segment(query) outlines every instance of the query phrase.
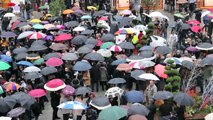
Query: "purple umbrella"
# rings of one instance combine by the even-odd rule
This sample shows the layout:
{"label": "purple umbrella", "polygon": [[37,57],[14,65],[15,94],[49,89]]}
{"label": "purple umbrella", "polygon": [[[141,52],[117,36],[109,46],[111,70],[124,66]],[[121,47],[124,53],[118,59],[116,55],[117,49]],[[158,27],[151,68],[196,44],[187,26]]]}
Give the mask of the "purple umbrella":
{"label": "purple umbrella", "polygon": [[75,90],[72,86],[68,85],[66,85],[66,87],[62,89],[62,93],[66,96],[72,96],[74,94]]}
{"label": "purple umbrella", "polygon": [[3,32],[1,35],[1,37],[8,38],[16,37],[17,35],[15,33],[11,32]]}
{"label": "purple umbrella", "polygon": [[44,37],[44,40],[49,41],[49,40],[53,40],[53,36],[49,35],[48,35]]}
{"label": "purple umbrella", "polygon": [[43,21],[40,23],[44,24],[48,24],[50,22],[46,21]]}
{"label": "purple umbrella", "polygon": [[191,47],[187,47],[186,50],[192,52],[198,52],[199,51],[196,47],[190,46]]}

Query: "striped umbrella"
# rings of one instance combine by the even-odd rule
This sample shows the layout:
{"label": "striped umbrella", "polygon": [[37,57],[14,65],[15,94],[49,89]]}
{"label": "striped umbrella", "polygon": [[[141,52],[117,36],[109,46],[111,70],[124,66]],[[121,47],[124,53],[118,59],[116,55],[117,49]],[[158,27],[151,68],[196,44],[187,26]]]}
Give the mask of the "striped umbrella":
{"label": "striped umbrella", "polygon": [[35,40],[39,39],[43,39],[46,35],[43,33],[39,32],[35,32],[27,37],[30,39],[37,39]]}
{"label": "striped umbrella", "polygon": [[121,52],[122,50],[122,48],[120,46],[114,45],[110,47],[109,50],[115,52]]}

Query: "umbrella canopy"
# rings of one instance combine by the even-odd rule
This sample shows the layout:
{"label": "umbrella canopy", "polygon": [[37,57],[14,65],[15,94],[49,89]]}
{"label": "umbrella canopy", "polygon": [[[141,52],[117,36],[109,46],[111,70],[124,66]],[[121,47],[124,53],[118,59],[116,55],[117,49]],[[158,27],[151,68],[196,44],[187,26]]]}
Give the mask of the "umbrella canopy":
{"label": "umbrella canopy", "polygon": [[66,85],[66,87],[62,89],[62,94],[64,94],[66,96],[72,96],[74,94],[75,90],[72,86],[68,85]]}
{"label": "umbrella canopy", "polygon": [[204,42],[205,43],[199,43],[196,47],[197,49],[202,50],[212,50],[213,48],[212,44]]}
{"label": "umbrella canopy", "polygon": [[181,29],[183,30],[187,30],[191,28],[192,27],[188,24],[184,23],[181,25]]}
{"label": "umbrella canopy", "polygon": [[39,68],[35,66],[30,66],[26,68],[22,71],[25,72],[40,72],[41,71],[40,68]]}
{"label": "umbrella canopy", "polygon": [[130,120],[146,120],[148,119],[144,116],[136,114],[137,115],[132,115],[127,119]]}
{"label": "umbrella canopy", "polygon": [[1,61],[0,62],[0,71],[6,70],[10,68],[11,67],[8,63]]}
{"label": "umbrella canopy", "polygon": [[156,70],[154,70],[156,74],[160,77],[165,79],[168,78],[167,74],[165,74],[165,70],[166,72],[165,68],[166,67],[160,64],[157,65],[153,68]]}
{"label": "umbrella canopy", "polygon": [[88,93],[92,92],[92,89],[88,87],[78,87],[75,91],[75,93],[73,94],[78,95],[84,95]]}
{"label": "umbrella canopy", "polygon": [[20,61],[16,63],[17,65],[30,66],[34,66],[31,62],[25,61]]}
{"label": "umbrella canopy", "polygon": [[19,60],[26,59],[26,58],[28,54],[26,53],[20,53],[14,57],[16,58],[14,59]]}
{"label": "umbrella canopy", "polygon": [[92,37],[90,37],[90,38],[86,40],[85,44],[90,44],[97,45],[98,43],[98,41]]}
{"label": "umbrella canopy", "polygon": [[145,80],[143,79],[139,78],[140,75],[146,72],[142,70],[133,70],[135,71],[131,71],[131,77],[132,77],[137,80]]}
{"label": "umbrella canopy", "polygon": [[18,90],[21,86],[19,84],[12,82],[7,82],[5,83],[4,83],[2,87],[7,91],[11,91]]}
{"label": "umbrella canopy", "polygon": [[79,22],[75,21],[71,21],[66,23],[65,22],[65,26],[69,28],[71,28],[75,27],[79,25]]}
{"label": "umbrella canopy", "polygon": [[68,60],[73,61],[78,59],[78,56],[74,53],[64,53],[62,56],[63,61],[64,60]]}
{"label": "umbrella canopy", "polygon": [[44,59],[42,58],[40,58],[36,60],[32,63],[35,65],[39,65],[44,64]]}
{"label": "umbrella canopy", "polygon": [[144,31],[148,29],[146,26],[142,25],[137,25],[133,28],[140,31]]}
{"label": "umbrella canopy", "polygon": [[33,34],[35,32],[31,31],[25,31],[20,34],[19,35],[17,38],[18,39],[22,39],[27,37]]}
{"label": "umbrella canopy", "polygon": [[110,79],[108,82],[108,84],[119,84],[126,83],[126,81],[122,78],[112,78],[114,79]]}
{"label": "umbrella canopy", "polygon": [[13,51],[14,54],[25,53],[27,52],[27,49],[25,47],[21,47],[19,48],[15,48]]}
{"label": "umbrella canopy", "polygon": [[11,57],[12,56],[4,55],[0,55],[0,61],[8,62],[12,62],[13,61]]}
{"label": "umbrella canopy", "polygon": [[192,62],[188,61],[184,60],[186,61],[182,61],[181,65],[182,63],[182,67],[184,67],[190,70],[192,70],[195,66],[196,65]]}
{"label": "umbrella canopy", "polygon": [[143,60],[143,57],[138,55],[132,55],[128,57],[127,60],[129,62],[135,62]]}
{"label": "umbrella canopy", "polygon": [[121,118],[125,117],[127,114],[127,110],[124,109],[124,108],[116,106],[112,106],[112,107],[107,108],[103,110],[99,113],[98,119],[101,120],[119,120]]}
{"label": "umbrella canopy", "polygon": [[0,85],[0,94],[4,93],[4,91],[2,87]]}
{"label": "umbrella canopy", "polygon": [[34,40],[43,39],[46,35],[43,33],[39,32],[35,32],[27,37],[30,39],[36,39]]}
{"label": "umbrella canopy", "polygon": [[77,35],[79,36],[74,37],[71,42],[72,44],[77,45],[81,45],[85,43],[85,42],[88,38],[86,36],[82,35]]}
{"label": "umbrella canopy", "polygon": [[155,80],[158,81],[160,79],[158,77],[151,73],[145,73],[139,76],[141,79],[151,80]]}
{"label": "umbrella canopy", "polygon": [[61,104],[58,106],[57,107],[61,109],[74,110],[83,110],[88,108],[85,104],[75,101],[68,101],[66,102],[65,102]]}
{"label": "umbrella canopy", "polygon": [[84,57],[85,59],[93,61],[104,61],[105,60],[103,56],[101,54],[94,52],[96,53],[89,53],[85,56]]}
{"label": "umbrella canopy", "polygon": [[13,13],[8,13],[4,14],[4,17],[13,17],[17,16]]}
{"label": "umbrella canopy", "polygon": [[195,20],[191,20],[187,21],[187,24],[194,25],[192,26],[197,25],[201,24],[199,21]]}
{"label": "umbrella canopy", "polygon": [[62,89],[66,87],[65,83],[60,79],[55,79],[48,81],[44,86],[45,89],[49,91],[57,91]]}
{"label": "umbrella canopy", "polygon": [[164,61],[164,63],[168,64],[169,59],[170,60],[174,61],[174,64],[178,64],[181,65],[181,61],[182,63],[181,59],[174,57],[169,57],[171,58],[166,58]]}
{"label": "umbrella canopy", "polygon": [[112,56],[112,54],[110,50],[104,49],[100,49],[96,52],[102,55],[103,57],[107,57],[108,58]]}
{"label": "umbrella canopy", "polygon": [[93,18],[89,15],[85,15],[80,18],[83,20],[87,19],[91,19]]}
{"label": "umbrella canopy", "polygon": [[90,35],[94,33],[94,31],[92,30],[85,30],[80,33],[83,35]]}
{"label": "umbrella canopy", "polygon": [[7,116],[12,117],[17,117],[24,113],[25,113],[25,108],[20,107],[16,107],[18,108],[13,109],[7,113]]}
{"label": "umbrella canopy", "polygon": [[118,87],[113,87],[111,88],[110,88],[105,92],[105,96],[108,98],[113,98],[117,96],[122,96],[122,95],[124,92],[124,90]]}
{"label": "umbrella canopy", "polygon": [[49,66],[51,67],[46,67],[42,68],[41,73],[41,74],[45,75],[49,75],[55,73],[59,72],[58,71],[55,67]]}
{"label": "umbrella canopy", "polygon": [[128,115],[136,115],[137,114],[147,116],[149,113],[150,112],[148,108],[143,105],[138,103],[135,103],[131,105],[128,110]]}
{"label": "umbrella canopy", "polygon": [[133,67],[130,65],[126,63],[121,63],[123,64],[119,64],[116,68],[116,70],[121,71],[127,71],[125,72],[130,71],[131,71]]}
{"label": "umbrella canopy", "polygon": [[64,50],[68,49],[67,45],[60,43],[55,43],[53,44],[49,47],[53,50],[57,50],[56,51],[60,50]]}
{"label": "umbrella canopy", "polygon": [[112,42],[106,42],[101,45],[101,49],[107,49],[114,45],[114,43]]}
{"label": "umbrella canopy", "polygon": [[213,113],[210,113],[205,116],[205,120],[212,120],[213,118]]}
{"label": "umbrella canopy", "polygon": [[114,45],[110,47],[109,50],[115,52],[121,52],[122,50],[122,48],[120,46]]}
{"label": "umbrella canopy", "polygon": [[49,53],[47,54],[43,57],[45,61],[46,60],[47,60],[54,57],[55,58],[60,58],[59,54],[55,53]]}
{"label": "umbrella canopy", "polygon": [[107,108],[111,107],[111,105],[108,98],[103,96],[99,97],[96,97],[92,99],[92,100],[89,104],[99,110],[103,110]]}
{"label": "umbrella canopy", "polygon": [[70,34],[62,33],[63,34],[58,34],[60,35],[56,36],[54,41],[62,41],[71,40],[73,38]]}
{"label": "umbrella canopy", "polygon": [[122,58],[120,59],[118,59],[112,62],[111,65],[117,65],[122,64],[127,62],[127,60]]}
{"label": "umbrella canopy", "polygon": [[200,26],[192,26],[191,29],[193,32],[198,33],[198,32],[203,30],[202,29]]}
{"label": "umbrella canopy", "polygon": [[179,105],[186,106],[193,106],[195,102],[194,101],[192,97],[185,93],[178,93],[174,96],[173,100]]}
{"label": "umbrella canopy", "polygon": [[156,52],[160,54],[164,55],[168,54],[172,52],[171,48],[170,48],[166,46],[160,46],[156,48]]}
{"label": "umbrella canopy", "polygon": [[1,116],[0,119],[1,120],[12,120],[12,118],[10,117],[5,117]]}
{"label": "umbrella canopy", "polygon": [[78,61],[78,63],[77,61],[73,67],[73,70],[78,71],[86,71],[91,69],[92,67],[89,62],[82,61]]}
{"label": "umbrella canopy", "polygon": [[63,11],[63,14],[70,14],[74,12],[72,9],[67,9]]}
{"label": "umbrella canopy", "polygon": [[5,113],[9,111],[13,108],[14,108],[14,107],[17,102],[14,98],[10,96],[8,96],[4,97],[4,98],[0,100],[0,107],[1,107],[0,111],[1,113]]}
{"label": "umbrella canopy", "polygon": [[161,46],[166,46],[166,39],[162,38],[163,37],[152,35],[154,36],[151,36],[152,43],[151,41],[150,46],[154,48]]}
{"label": "umbrella canopy", "polygon": [[53,57],[49,59],[45,62],[47,66],[54,66],[52,67],[60,66],[64,63],[63,62],[60,58]]}
{"label": "umbrella canopy", "polygon": [[38,23],[43,22],[41,20],[37,19],[33,19],[29,22],[34,23]]}
{"label": "umbrella canopy", "polygon": [[32,44],[28,50],[29,51],[42,51],[47,49],[48,48],[44,45],[36,44],[38,45]]}
{"label": "umbrella canopy", "polygon": [[204,66],[209,65],[213,65],[213,58],[209,57],[205,57],[207,58],[202,59],[200,63],[202,67],[203,66],[204,68]]}
{"label": "umbrella canopy", "polygon": [[[86,30],[86,28],[81,26],[78,26],[74,28],[73,31],[77,32],[81,32]],[[82,35],[83,35],[83,34],[82,33]]]}
{"label": "umbrella canopy", "polygon": [[42,40],[37,40],[32,43],[33,44],[35,45],[36,44],[42,44],[42,45],[46,44],[46,41]]}
{"label": "umbrella canopy", "polygon": [[126,92],[125,96],[124,94],[126,100],[128,101],[126,102],[133,103],[138,103],[143,102],[144,98],[144,96],[142,92],[134,90],[133,90]]}
{"label": "umbrella canopy", "polygon": [[192,52],[198,52],[199,51],[196,47],[190,46],[191,47],[187,47],[186,50]]}
{"label": "umbrella canopy", "polygon": [[109,33],[105,34],[101,37],[101,39],[103,42],[107,42],[114,41],[114,35]]}
{"label": "umbrella canopy", "polygon": [[24,77],[25,80],[34,80],[42,77],[42,74],[41,74],[37,72],[28,72],[30,73],[26,73]]}
{"label": "umbrella canopy", "polygon": [[36,89],[29,91],[28,95],[29,94],[31,96],[35,98],[39,98],[46,95],[46,91],[43,89]]}
{"label": "umbrella canopy", "polygon": [[55,27],[55,25],[51,24],[46,24],[45,23],[44,28],[48,30],[49,29],[53,27]]}
{"label": "umbrella canopy", "polygon": [[92,52],[92,49],[89,48],[85,46],[83,46],[77,49],[78,54],[79,53],[86,54]]}
{"label": "umbrella canopy", "polygon": [[34,29],[45,29],[43,25],[39,24],[36,24],[32,26]]}
{"label": "umbrella canopy", "polygon": [[1,37],[5,38],[9,39],[7,38],[12,38],[18,36],[13,32],[2,32]]}
{"label": "umbrella canopy", "polygon": [[123,49],[134,49],[135,48],[134,45],[130,42],[123,42],[118,45],[119,46]]}
{"label": "umbrella canopy", "polygon": [[163,100],[168,99],[173,97],[173,94],[171,92],[167,91],[159,91],[153,95],[153,98],[156,100]]}

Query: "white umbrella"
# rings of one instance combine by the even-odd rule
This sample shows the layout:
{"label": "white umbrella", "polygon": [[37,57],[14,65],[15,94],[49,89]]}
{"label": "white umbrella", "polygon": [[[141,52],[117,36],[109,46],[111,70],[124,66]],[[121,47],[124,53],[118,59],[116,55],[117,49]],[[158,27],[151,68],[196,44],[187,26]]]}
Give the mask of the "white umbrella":
{"label": "white umbrella", "polygon": [[76,27],[72,30],[76,32],[79,31],[84,31],[86,29],[83,27],[77,26],[79,27]]}
{"label": "white umbrella", "polygon": [[205,116],[205,120],[213,120],[213,113],[210,113]]}
{"label": "white umbrella", "polygon": [[7,13],[3,16],[6,17],[15,17],[15,14],[11,13]]}
{"label": "white umbrella", "polygon": [[208,11],[204,11],[201,16],[202,17],[203,17],[209,14],[210,13],[212,12]]}
{"label": "white umbrella", "polygon": [[144,31],[148,29],[147,26],[141,25],[137,25],[133,28],[140,31]]}
{"label": "white umbrella", "polygon": [[159,79],[157,76],[151,73],[144,73],[140,75],[139,78],[149,80],[154,80],[158,81]]}
{"label": "white umbrella", "polygon": [[41,69],[35,66],[31,66],[26,68],[22,71],[25,72],[40,72],[41,70]]}
{"label": "white umbrella", "polygon": [[2,116],[1,118],[0,116],[0,120],[11,120],[13,118],[9,117],[6,117]]}
{"label": "white umbrella", "polygon": [[124,92],[124,90],[118,87],[111,87],[113,88],[109,88],[105,93],[105,96],[108,98],[113,98],[117,96],[121,96]]}
{"label": "white umbrella", "polygon": [[163,18],[169,20],[169,18],[161,13],[156,11],[154,12],[152,12],[147,16],[152,17]]}
{"label": "white umbrella", "polygon": [[153,35],[155,36],[151,36],[152,43],[151,41],[150,46],[154,48],[160,46],[166,46],[166,39],[162,38],[164,37],[157,36]]}
{"label": "white umbrella", "polygon": [[21,35],[20,33],[17,39],[20,39],[25,38],[34,33],[33,31],[24,31],[26,32],[22,32]]}

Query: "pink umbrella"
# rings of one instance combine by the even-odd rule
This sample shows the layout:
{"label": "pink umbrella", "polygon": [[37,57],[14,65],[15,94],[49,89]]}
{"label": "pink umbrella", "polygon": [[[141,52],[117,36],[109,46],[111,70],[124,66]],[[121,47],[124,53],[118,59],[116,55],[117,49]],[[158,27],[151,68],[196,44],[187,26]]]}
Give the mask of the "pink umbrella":
{"label": "pink umbrella", "polygon": [[31,90],[28,94],[31,96],[35,98],[39,98],[46,95],[46,91],[43,89],[33,89],[35,90]]}
{"label": "pink umbrella", "polygon": [[27,37],[30,39],[37,39],[35,40],[39,39],[43,39],[46,35],[40,32],[35,32]]}
{"label": "pink umbrella", "polygon": [[130,62],[129,65],[134,68],[137,69],[144,69],[144,67],[140,65],[141,64],[137,61],[138,62]]}
{"label": "pink umbrella", "polygon": [[193,26],[192,25],[191,30],[196,33],[203,30],[202,29],[200,26]]}
{"label": "pink umbrella", "polygon": [[62,89],[66,87],[66,84],[60,79],[55,79],[51,80],[44,85],[44,88],[49,91],[57,91]]}
{"label": "pink umbrella", "polygon": [[66,28],[62,25],[57,25],[56,27],[60,29],[60,30],[64,30]]}
{"label": "pink umbrella", "polygon": [[108,20],[108,18],[103,16],[97,20],[101,21],[99,20],[104,20],[104,21]]}
{"label": "pink umbrella", "polygon": [[117,59],[127,59],[128,57],[124,54],[119,54],[115,56]]}
{"label": "pink umbrella", "polygon": [[63,34],[59,34],[59,35],[55,37],[55,41],[60,41],[71,40],[73,38],[70,34],[62,33]]}
{"label": "pink umbrella", "polygon": [[72,86],[68,85],[66,85],[66,87],[62,89],[62,93],[66,96],[72,96],[74,94],[75,90]]}
{"label": "pink umbrella", "polygon": [[166,66],[164,66],[160,64],[156,65],[154,68],[156,69],[154,70],[156,74],[160,77],[165,79],[168,78],[167,74],[165,74],[165,70],[166,72],[165,67]]}
{"label": "pink umbrella", "polygon": [[111,51],[117,52],[121,52],[122,50],[123,49],[119,46],[115,45],[112,46],[108,49]]}
{"label": "pink umbrella", "polygon": [[190,24],[194,26],[194,25],[198,25],[201,24],[199,21],[195,20],[191,20],[187,21],[187,24]]}
{"label": "pink umbrella", "polygon": [[99,42],[95,45],[98,46],[100,46],[104,43],[100,40],[96,40]]}
{"label": "pink umbrella", "polygon": [[132,70],[132,68],[129,64],[125,63],[121,64],[119,64],[116,69],[117,70],[122,71],[126,71],[127,72]]}
{"label": "pink umbrella", "polygon": [[59,66],[63,64],[63,61],[61,59],[54,57],[53,57],[49,59],[45,62],[47,66],[51,66],[54,67]]}
{"label": "pink umbrella", "polygon": [[131,15],[133,13],[129,10],[124,10],[120,12],[120,14],[125,15]]}
{"label": "pink umbrella", "polygon": [[21,23],[21,21],[17,20],[13,22],[11,26],[11,30],[15,30],[14,29],[17,25]]}

